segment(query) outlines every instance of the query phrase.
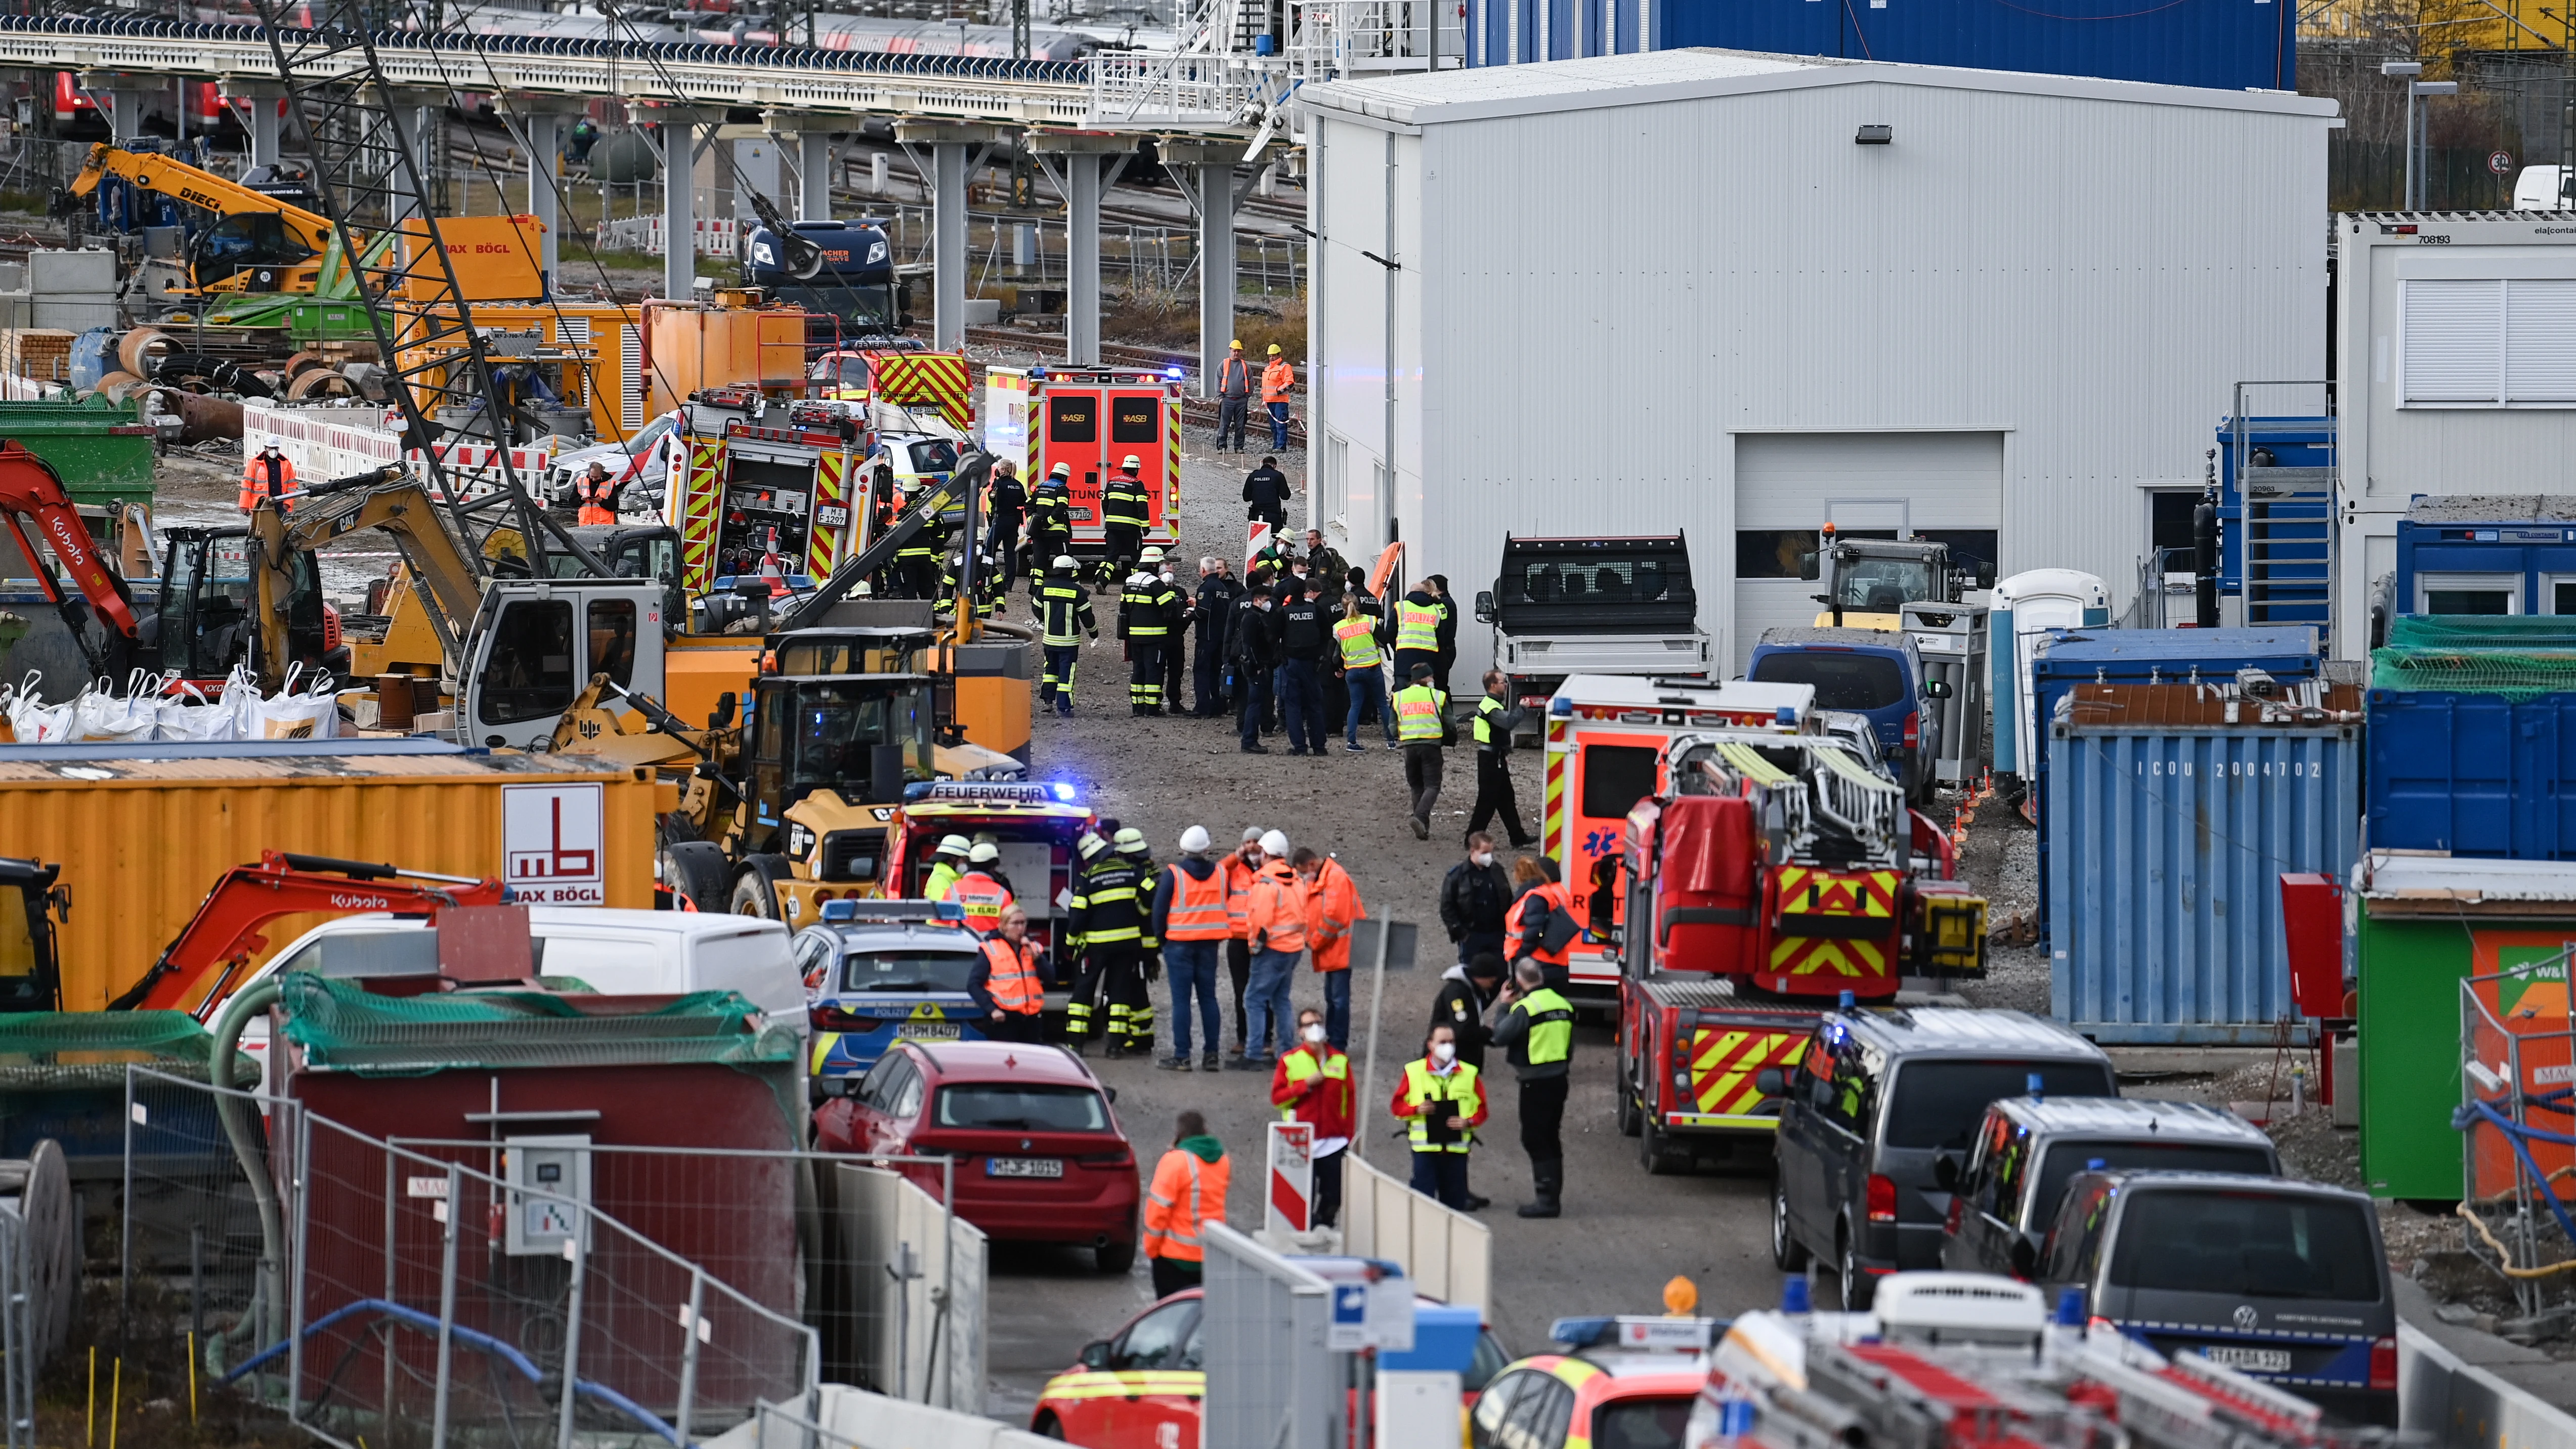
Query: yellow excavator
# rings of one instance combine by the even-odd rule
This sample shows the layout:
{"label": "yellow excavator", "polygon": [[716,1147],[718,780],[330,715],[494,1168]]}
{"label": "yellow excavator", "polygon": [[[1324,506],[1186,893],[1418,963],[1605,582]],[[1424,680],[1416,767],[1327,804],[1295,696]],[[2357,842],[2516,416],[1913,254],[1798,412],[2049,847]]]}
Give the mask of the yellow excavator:
{"label": "yellow excavator", "polygon": [[[95,145],[67,191],[76,198],[87,198],[111,175],[140,191],[168,196],[222,218],[197,235],[186,261],[190,289],[198,295],[301,294],[350,299],[358,295],[342,239],[326,216],[166,155],[102,143]],[[466,301],[537,299],[544,295],[538,264],[542,224],[532,216],[441,217],[439,230]],[[425,249],[426,228],[414,220],[395,230],[356,238],[360,264],[371,270],[435,265]]]}

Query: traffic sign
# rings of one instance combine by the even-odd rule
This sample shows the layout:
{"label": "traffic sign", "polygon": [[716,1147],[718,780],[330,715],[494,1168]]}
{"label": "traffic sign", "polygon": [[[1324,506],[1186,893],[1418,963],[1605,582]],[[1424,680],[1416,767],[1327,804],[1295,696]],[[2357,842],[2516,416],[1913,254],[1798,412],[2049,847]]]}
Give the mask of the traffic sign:
{"label": "traffic sign", "polygon": [[2510,152],[2500,150],[2491,153],[2487,159],[2487,166],[2491,173],[2500,176],[2510,174],[2514,168],[2514,158]]}

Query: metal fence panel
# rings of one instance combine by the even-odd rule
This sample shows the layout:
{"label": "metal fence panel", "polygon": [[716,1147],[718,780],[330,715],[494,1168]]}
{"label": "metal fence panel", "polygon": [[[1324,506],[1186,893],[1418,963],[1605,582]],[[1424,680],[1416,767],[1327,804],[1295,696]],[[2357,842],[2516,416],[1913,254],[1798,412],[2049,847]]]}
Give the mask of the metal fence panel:
{"label": "metal fence panel", "polygon": [[1329,1286],[1321,1279],[1218,1222],[1205,1225],[1204,1301],[1205,1387],[1202,1449],[1329,1449],[1339,1400],[1332,1379],[1332,1356],[1325,1347],[1331,1303]]}
{"label": "metal fence panel", "polygon": [[1420,1294],[1452,1304],[1490,1308],[1491,1232],[1482,1223],[1410,1188],[1409,1184],[1352,1157],[1344,1166],[1343,1251],[1354,1256],[1384,1259],[1400,1264]]}
{"label": "metal fence panel", "polygon": [[980,1230],[951,1216],[935,1196],[900,1171],[844,1163],[834,1168],[829,1231],[836,1236],[840,1281],[830,1289],[850,1336],[836,1359],[881,1394],[947,1408],[980,1409],[984,1391],[986,1238]]}

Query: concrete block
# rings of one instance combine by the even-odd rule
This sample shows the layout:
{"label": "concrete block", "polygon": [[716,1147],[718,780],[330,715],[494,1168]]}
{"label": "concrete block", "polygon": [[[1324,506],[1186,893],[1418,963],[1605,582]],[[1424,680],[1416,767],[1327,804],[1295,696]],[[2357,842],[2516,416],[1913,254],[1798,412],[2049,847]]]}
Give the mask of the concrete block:
{"label": "concrete block", "polygon": [[117,283],[116,256],[107,249],[90,248],[78,250],[35,250],[28,254],[26,275],[29,291],[40,296],[51,294],[113,293]]}

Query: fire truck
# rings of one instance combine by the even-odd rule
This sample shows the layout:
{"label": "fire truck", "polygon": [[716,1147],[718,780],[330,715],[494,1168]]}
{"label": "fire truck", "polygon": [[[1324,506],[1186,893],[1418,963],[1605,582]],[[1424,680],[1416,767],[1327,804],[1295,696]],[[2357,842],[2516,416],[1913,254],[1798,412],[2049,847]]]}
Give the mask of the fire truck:
{"label": "fire truck", "polygon": [[1018,460],[1032,489],[1060,462],[1069,466],[1074,556],[1097,559],[1105,553],[1101,508],[1103,485],[1129,455],[1139,458],[1141,482],[1149,500],[1145,544],[1168,549],[1177,543],[1180,506],[1182,381],[1178,367],[1160,373],[1130,369],[1033,369],[1023,372],[995,367],[986,371],[986,448],[998,457]]}
{"label": "fire truck", "polygon": [[[1684,731],[1732,728],[1799,733],[1811,727],[1813,686],[1736,681],[1723,683],[1640,676],[1579,674],[1567,677],[1547,704],[1541,850],[1558,862],[1578,919],[1592,919],[1595,866],[1616,859],[1630,809],[1663,787],[1665,746]],[[1583,1005],[1608,1007],[1620,993],[1618,954],[1606,934],[1588,929],[1570,948],[1571,998]],[[1610,924],[1621,923],[1625,904],[1612,894]]]}
{"label": "fire truck", "polygon": [[863,491],[863,464],[874,443],[851,405],[835,402],[772,402],[750,388],[719,388],[701,391],[682,406],[673,442],[678,465],[665,492],[665,519],[680,534],[682,587],[692,601],[731,587],[731,581],[773,570],[794,587],[827,577],[865,543],[858,499]]}
{"label": "fire truck", "polygon": [[[1754,1085],[1763,1068],[1790,1065],[1827,1010],[1842,1000],[1883,1001],[1896,996],[1902,976],[1971,978],[1984,974],[1984,901],[1953,877],[1957,860],[1947,832],[1906,805],[1903,791],[1839,737],[1772,730],[1679,732],[1666,745],[1665,785],[1629,812],[1618,852],[1595,874],[1592,919],[1619,949],[1622,1074],[1618,1120],[1650,1172],[1670,1171],[1696,1157],[1766,1152],[1778,1109]],[[1604,893],[1623,903],[1616,929]]]}

